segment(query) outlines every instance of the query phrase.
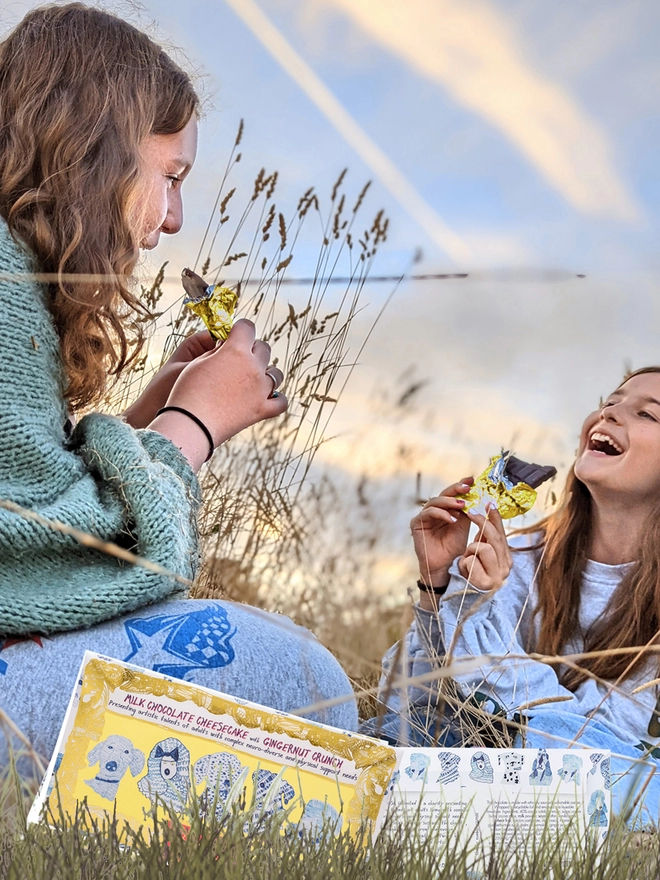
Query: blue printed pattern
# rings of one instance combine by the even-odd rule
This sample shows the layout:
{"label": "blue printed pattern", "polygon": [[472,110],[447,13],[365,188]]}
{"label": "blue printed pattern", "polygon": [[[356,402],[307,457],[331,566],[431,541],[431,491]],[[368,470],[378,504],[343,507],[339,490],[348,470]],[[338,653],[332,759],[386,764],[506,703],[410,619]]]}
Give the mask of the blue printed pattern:
{"label": "blue printed pattern", "polygon": [[[183,679],[195,669],[220,669],[230,664],[236,657],[231,641],[237,630],[231,625],[224,607],[214,604],[186,614],[157,616],[127,620],[124,625],[132,650],[125,660],[172,677]],[[164,661],[163,653],[180,662]]]}
{"label": "blue printed pattern", "polygon": [[[45,638],[37,635],[28,635],[26,636],[21,636],[8,638],[3,641],[0,641],[0,653],[12,646],[26,642],[33,642],[41,648],[43,647],[42,639]],[[6,675],[9,663],[0,657],[0,675]]]}

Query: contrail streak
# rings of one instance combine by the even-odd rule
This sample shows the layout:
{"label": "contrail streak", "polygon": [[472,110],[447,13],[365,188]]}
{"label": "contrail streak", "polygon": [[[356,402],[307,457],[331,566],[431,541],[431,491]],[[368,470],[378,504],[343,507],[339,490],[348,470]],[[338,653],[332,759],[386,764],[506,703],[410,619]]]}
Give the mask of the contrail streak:
{"label": "contrail streak", "polygon": [[440,247],[456,264],[470,259],[472,253],[466,242],[444,222],[388,157],[364,131],[311,68],[299,55],[264,14],[254,0],[225,0],[269,53],[291,77],[360,157],[383,185],[436,245]]}

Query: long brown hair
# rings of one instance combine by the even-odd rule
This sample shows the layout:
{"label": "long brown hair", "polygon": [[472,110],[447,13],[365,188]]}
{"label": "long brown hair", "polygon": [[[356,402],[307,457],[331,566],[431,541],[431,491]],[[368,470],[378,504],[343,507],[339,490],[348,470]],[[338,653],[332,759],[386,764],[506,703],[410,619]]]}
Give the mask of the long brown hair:
{"label": "long brown hair", "polygon": [[[540,531],[543,549],[536,577],[538,602],[535,612],[539,621],[539,634],[533,649],[546,655],[559,655],[575,632],[578,619],[582,579],[590,548],[592,521],[592,504],[590,492],[570,468],[560,508],[540,523],[519,531],[528,533]],[[649,519],[639,547],[638,559],[616,588],[603,614],[584,635],[584,652],[648,645],[660,641],[658,635],[660,628],[660,501],[656,514]],[[647,654],[634,660],[635,655],[614,654],[607,656],[579,661],[581,667],[605,680],[627,679],[649,660]],[[574,691],[588,676],[580,670],[561,667],[561,684]],[[660,366],[650,366],[627,374],[619,387],[634,376],[649,373],[660,373]]]}
{"label": "long brown hair", "polygon": [[[140,252],[131,207],[139,172],[139,146],[148,134],[173,134],[183,129],[200,103],[189,77],[149,37],[118,17],[76,2],[61,6],[45,6],[30,12],[0,45],[0,212],[15,237],[24,241],[35,255],[40,272],[60,275],[58,282],[50,284],[50,308],[59,336],[67,386],[64,392],[71,406],[78,409],[98,400],[104,390],[108,375],[116,376],[136,359],[144,340],[140,323],[149,313],[131,291],[129,280]],[[71,282],[71,274],[98,277]]]}

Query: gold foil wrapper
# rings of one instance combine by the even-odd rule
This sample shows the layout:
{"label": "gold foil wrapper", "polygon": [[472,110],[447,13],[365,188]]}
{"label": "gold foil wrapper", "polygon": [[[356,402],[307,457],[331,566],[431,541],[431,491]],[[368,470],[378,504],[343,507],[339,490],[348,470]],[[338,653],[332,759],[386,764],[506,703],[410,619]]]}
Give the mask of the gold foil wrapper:
{"label": "gold foil wrapper", "polygon": [[502,519],[509,519],[527,512],[533,507],[538,493],[526,483],[520,482],[514,485],[507,478],[503,472],[507,462],[503,455],[492,456],[490,465],[475,481],[474,485],[468,493],[458,496],[466,501],[465,510],[475,509],[480,513],[486,515],[485,505],[489,500],[495,503]]}
{"label": "gold foil wrapper", "polygon": [[232,328],[234,315],[238,299],[236,292],[230,288],[215,285],[213,288],[209,287],[206,295],[200,298],[185,301],[185,305],[201,318],[213,337],[222,341],[226,340]]}

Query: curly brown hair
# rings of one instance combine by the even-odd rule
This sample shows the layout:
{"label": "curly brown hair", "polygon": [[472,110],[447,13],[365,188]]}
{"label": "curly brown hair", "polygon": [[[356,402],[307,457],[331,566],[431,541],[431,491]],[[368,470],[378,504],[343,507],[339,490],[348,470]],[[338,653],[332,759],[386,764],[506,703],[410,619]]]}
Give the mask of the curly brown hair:
{"label": "curly brown hair", "polygon": [[142,320],[149,312],[131,290],[130,278],[140,253],[131,206],[139,176],[139,147],[148,134],[173,134],[182,130],[198,110],[199,100],[189,76],[146,34],[112,14],[77,3],[34,9],[0,44],[0,212],[15,237],[24,241],[36,256],[41,272],[58,276],[50,286],[49,306],[59,335],[67,385],[65,393],[71,407],[78,410],[98,400],[106,388],[108,375],[116,377],[138,357],[143,342]]}

